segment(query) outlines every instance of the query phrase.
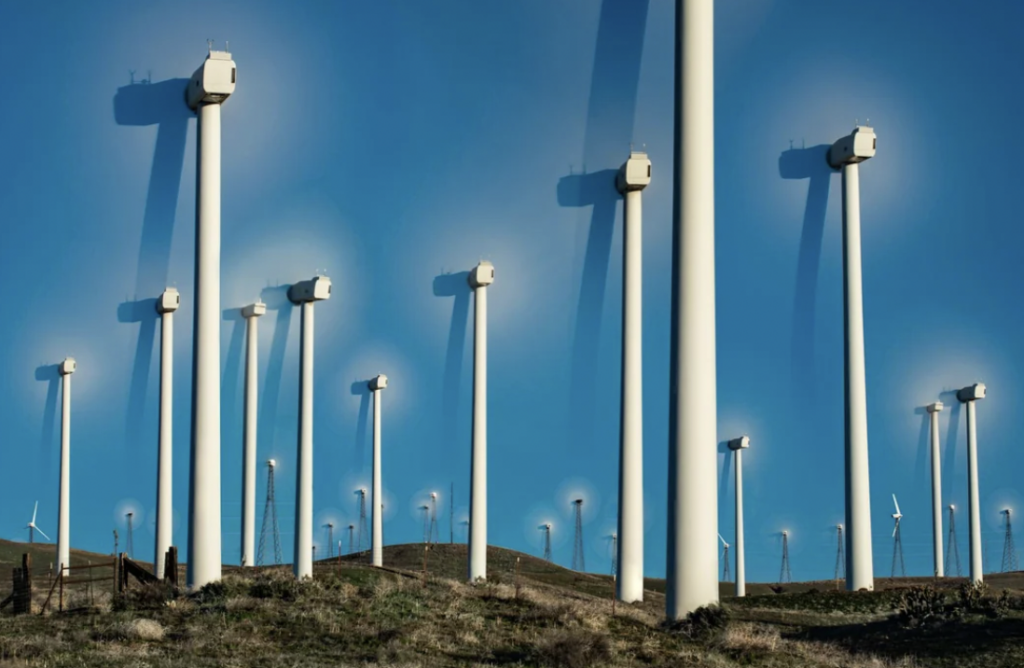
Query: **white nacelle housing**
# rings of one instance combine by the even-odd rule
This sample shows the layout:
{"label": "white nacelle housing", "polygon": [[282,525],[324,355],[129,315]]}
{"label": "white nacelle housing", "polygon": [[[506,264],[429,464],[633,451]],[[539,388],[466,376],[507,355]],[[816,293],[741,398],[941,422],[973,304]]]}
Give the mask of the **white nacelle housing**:
{"label": "white nacelle housing", "polygon": [[927,412],[931,413],[935,413],[940,412],[944,409],[944,404],[940,401],[929,404],[926,408]]}
{"label": "white nacelle housing", "polygon": [[633,151],[625,163],[621,166],[616,178],[616,186],[619,192],[624,193],[629,191],[642,190],[651,182],[651,163],[646,153]]}
{"label": "white nacelle housing", "polygon": [[493,283],[494,279],[494,267],[492,263],[488,261],[483,261],[471,270],[469,277],[469,285],[474,288],[487,286]]}
{"label": "white nacelle housing", "polygon": [[272,469],[276,467],[276,460],[274,459],[268,459],[267,462],[268,467]]}
{"label": "white nacelle housing", "polygon": [[194,73],[188,87],[186,98],[188,106],[195,111],[201,103],[222,103],[234,92],[236,81],[236,65],[228,51],[210,51],[207,59]]}
{"label": "white nacelle housing", "polygon": [[836,141],[829,150],[828,159],[831,166],[837,169],[846,164],[858,163],[873,157],[876,151],[876,136],[873,128],[866,126],[856,126],[851,134]]}
{"label": "white nacelle housing", "polygon": [[62,375],[69,375],[75,372],[77,366],[74,358],[68,357],[60,363],[59,368],[59,373]]}
{"label": "white nacelle housing", "polygon": [[241,310],[243,318],[259,317],[266,314],[266,305],[261,301],[243,307]]}
{"label": "white nacelle housing", "polygon": [[371,391],[384,390],[387,386],[388,382],[387,375],[381,374],[370,380],[368,384]]}
{"label": "white nacelle housing", "polygon": [[329,299],[331,292],[331,282],[329,278],[325,276],[317,276],[312,279],[295,283],[289,288],[288,297],[292,302],[297,304],[305,302],[319,301]]}
{"label": "white nacelle housing", "polygon": [[967,402],[982,399],[984,399],[986,395],[986,386],[982,383],[976,383],[976,384],[963,388],[957,392],[957,399],[962,402]]}
{"label": "white nacelle housing", "polygon": [[156,301],[156,309],[158,313],[162,314],[176,311],[180,305],[180,294],[175,288],[171,287],[166,289]]}
{"label": "white nacelle housing", "polygon": [[732,450],[736,450],[745,449],[749,448],[750,440],[748,436],[743,436],[738,438],[730,440],[728,443],[728,447]]}

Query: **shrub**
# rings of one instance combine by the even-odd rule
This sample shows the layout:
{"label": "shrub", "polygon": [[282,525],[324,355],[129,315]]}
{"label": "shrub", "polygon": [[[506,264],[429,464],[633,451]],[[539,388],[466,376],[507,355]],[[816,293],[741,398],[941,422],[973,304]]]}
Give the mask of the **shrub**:
{"label": "shrub", "polygon": [[113,610],[151,610],[163,608],[174,595],[174,589],[167,583],[159,581],[130,587],[119,596],[114,597],[112,606]]}
{"label": "shrub", "polygon": [[727,627],[729,620],[729,614],[725,609],[717,605],[711,605],[698,608],[689,614],[683,619],[670,625],[670,629],[683,634],[689,638],[697,640],[708,640]]}
{"label": "shrub", "polygon": [[537,647],[535,658],[540,665],[549,666],[553,668],[588,668],[606,663],[611,660],[611,650],[609,640],[603,635],[576,630],[558,632]]}
{"label": "shrub", "polygon": [[921,586],[907,589],[902,592],[897,602],[896,607],[900,621],[907,626],[916,626],[929,621],[938,621],[947,619],[949,611],[947,607],[944,593],[931,586]]}
{"label": "shrub", "polygon": [[958,599],[961,607],[967,610],[975,610],[980,608],[983,600],[988,589],[988,585],[983,582],[976,583],[966,582],[960,585],[958,592]]}

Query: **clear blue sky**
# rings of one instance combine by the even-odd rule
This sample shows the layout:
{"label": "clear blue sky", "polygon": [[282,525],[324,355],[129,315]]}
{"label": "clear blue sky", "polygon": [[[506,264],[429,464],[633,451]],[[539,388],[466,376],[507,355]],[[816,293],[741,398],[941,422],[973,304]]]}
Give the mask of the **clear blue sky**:
{"label": "clear blue sky", "polygon": [[[148,518],[135,537],[138,556],[151,557],[156,467],[158,341],[146,302],[171,283],[184,294],[175,326],[175,541],[184,552],[186,540],[196,128],[175,91],[204,58],[207,38],[230,41],[240,79],[223,112],[223,308],[243,306],[263,291],[327,270],[335,285],[332,299],[316,307],[315,502],[318,517],[354,518],[356,485],[369,478],[369,441],[352,383],[386,372],[384,455],[388,543],[420,540],[423,528],[415,510],[430,489],[442,492],[442,535],[447,537],[448,487],[454,481],[457,524],[468,502],[472,309],[435,277],[490,258],[498,276],[490,292],[490,542],[540,554],[539,519],[556,518],[555,559],[568,565],[571,553],[568,489],[592,489],[585,529],[590,570],[608,570],[617,476],[622,210],[608,174],[625,160],[631,142],[648,146],[655,177],[644,195],[644,307],[646,570],[664,575],[671,189],[673,3],[663,0],[444,2],[210,2],[5,4],[0,9],[0,79],[7,103],[0,107],[0,293],[8,315],[0,331],[0,471],[0,536],[23,539],[34,501],[40,500],[38,525],[55,536],[60,415],[46,366],[74,355],[71,536],[74,547],[107,552],[126,505]],[[968,8],[921,2],[803,3],[721,0],[716,19],[717,332],[720,439],[751,435],[746,466],[748,578],[777,578],[781,528],[790,529],[793,577],[831,577],[835,553],[833,527],[843,514],[842,294],[839,177],[820,174],[814,152],[868,119],[878,133],[878,156],[862,167],[864,278],[875,574],[889,575],[892,492],[900,496],[908,571],[930,574],[930,487],[922,405],[948,390],[982,379],[991,389],[978,411],[986,569],[998,569],[1002,540],[998,509],[1021,498],[1013,400],[1024,392],[1018,187],[1024,46],[1016,33],[1024,14],[1019,3],[977,3]],[[294,491],[298,316],[273,309],[261,322],[260,458],[281,461],[277,486],[286,558],[290,558]],[[241,331],[228,314],[222,330],[224,559],[238,560],[241,445]],[[941,420],[946,501],[966,507],[964,415],[946,410]],[[720,489],[721,532],[732,540],[731,466]],[[960,514],[960,554],[966,565],[967,514]]]}

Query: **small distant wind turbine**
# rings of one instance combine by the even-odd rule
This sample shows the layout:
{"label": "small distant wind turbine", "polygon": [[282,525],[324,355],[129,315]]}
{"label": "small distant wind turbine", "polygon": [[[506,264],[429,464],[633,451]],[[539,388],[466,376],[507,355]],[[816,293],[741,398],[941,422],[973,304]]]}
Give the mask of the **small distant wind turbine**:
{"label": "small distant wind turbine", "polygon": [[38,531],[48,542],[52,540],[40,529],[35,525],[38,507],[38,501],[36,501],[31,521],[25,526],[29,531],[29,542],[30,544],[34,543],[34,531]]}
{"label": "small distant wind turbine", "polygon": [[905,577],[905,572],[900,529],[900,524],[903,516],[900,510],[895,494],[893,494],[893,499],[896,512],[891,516],[894,520],[894,530],[892,535],[894,540],[893,558],[891,572],[891,577],[895,577],[897,559],[899,561],[901,576]]}
{"label": "small distant wind turbine", "polygon": [[723,546],[723,581],[727,582],[731,581],[729,553],[730,545],[725,540],[719,532],[718,536]]}

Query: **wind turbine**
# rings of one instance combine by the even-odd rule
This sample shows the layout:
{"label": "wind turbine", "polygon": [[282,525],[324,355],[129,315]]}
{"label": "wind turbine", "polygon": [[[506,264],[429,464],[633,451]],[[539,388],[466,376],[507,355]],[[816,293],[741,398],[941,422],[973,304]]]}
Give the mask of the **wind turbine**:
{"label": "wind turbine", "polygon": [[159,580],[164,578],[166,553],[173,541],[173,495],[172,491],[173,445],[173,320],[174,312],[180,307],[180,295],[176,288],[167,287],[156,303],[156,310],[161,316],[160,403],[159,426],[157,498],[154,567],[154,574]]}
{"label": "wind turbine", "polygon": [[[386,388],[388,383],[387,376],[380,374],[368,383],[373,397],[373,423],[372,502],[371,565],[378,567],[383,566],[383,521],[382,514],[383,508],[381,458],[381,408],[382,390]],[[362,535],[365,522],[365,489],[361,489],[360,532],[360,549],[362,545]]]}
{"label": "wind turbine", "polygon": [[642,191],[651,181],[651,163],[645,152],[632,152],[617,174],[616,185],[624,200],[623,257],[623,308],[622,325],[619,492],[618,536],[616,557],[618,572],[616,583],[616,597],[623,602],[643,601],[644,523],[643,519],[642,338]]}
{"label": "wind turbine", "polygon": [[487,261],[481,261],[469,274],[468,281],[474,293],[474,369],[473,400],[470,511],[468,578],[471,583],[486,580],[487,551],[487,287],[494,282],[494,265]]}
{"label": "wind turbine", "polygon": [[299,419],[296,488],[294,553],[294,573],[297,580],[313,576],[313,402],[314,306],[315,302],[329,299],[331,294],[331,282],[328,277],[317,275],[311,279],[295,283],[288,289],[288,297],[291,302],[301,307],[300,388]]}
{"label": "wind turbine", "polygon": [[891,574],[891,578],[895,578],[897,559],[898,559],[902,578],[906,576],[902,548],[900,527],[902,516],[895,494],[892,494],[896,513],[891,515],[894,520],[894,528],[892,536],[894,540],[893,556]]}
{"label": "wind turbine", "polygon": [[714,136],[714,3],[703,0],[676,0],[675,68],[672,298],[671,305],[671,361],[669,395],[668,520],[666,584],[666,617],[671,621],[682,619],[696,608],[719,603],[718,550],[714,543],[718,524],[717,501],[717,461],[715,449],[717,422],[714,229],[715,225]]}
{"label": "wind turbine", "polygon": [[977,383],[961,389],[957,392],[957,399],[966,405],[967,414],[968,480],[969,494],[968,501],[970,579],[973,585],[983,582],[983,569],[978,475],[976,414],[975,405],[976,401],[985,398],[987,390],[985,384]]}
{"label": "wind turbine", "polygon": [[731,580],[729,553],[730,545],[725,540],[719,532],[718,536],[723,547],[723,581],[727,582]]}
{"label": "wind turbine", "polygon": [[59,480],[59,506],[57,540],[56,561],[54,565],[59,577],[63,577],[63,568],[70,565],[70,538],[69,534],[70,510],[70,428],[71,406],[71,376],[78,367],[74,358],[67,357],[59,364],[59,370],[62,380],[61,454]]}
{"label": "wind turbine", "polygon": [[743,451],[749,448],[750,440],[747,435],[728,441],[728,446],[735,454],[735,530],[736,552],[736,573],[735,594],[738,598],[745,596],[745,565],[743,495],[743,478],[742,455]]}
{"label": "wind turbine", "polygon": [[940,446],[938,420],[938,413],[942,411],[944,407],[943,402],[934,402],[926,407],[929,417],[930,428],[932,484],[933,522],[933,565],[935,577],[944,577],[944,558],[942,540],[943,527],[942,520]]}
{"label": "wind turbine", "polygon": [[246,346],[245,395],[243,433],[243,488],[242,513],[241,560],[242,566],[256,566],[255,535],[256,473],[257,438],[258,377],[258,318],[266,314],[266,305],[260,300],[241,309],[242,316],[246,321]]}
{"label": "wind turbine", "polygon": [[857,125],[851,134],[836,141],[829,150],[827,159],[831,167],[842,170],[844,295],[845,313],[845,434],[846,526],[848,537],[848,566],[847,589],[851,591],[874,590],[872,554],[866,389],[861,248],[859,172],[859,163],[873,157],[876,151],[876,135],[871,127]]}
{"label": "wind turbine", "polygon": [[36,501],[31,521],[25,526],[29,531],[29,543],[34,544],[34,531],[38,531],[47,541],[51,540],[42,530],[37,527],[35,523],[38,509],[38,501]]}
{"label": "wind turbine", "polygon": [[547,522],[538,527],[540,530],[544,532],[544,559],[549,562],[552,560],[551,539],[552,523]]}
{"label": "wind turbine", "polygon": [[192,430],[187,571],[187,584],[190,589],[197,589],[210,582],[220,580],[222,571],[220,461],[221,367],[220,363],[221,149],[221,104],[235,91],[236,65],[228,51],[214,51],[211,45],[207,58],[195,72],[188,84],[186,95],[187,104],[198,116],[194,319],[192,409]]}

